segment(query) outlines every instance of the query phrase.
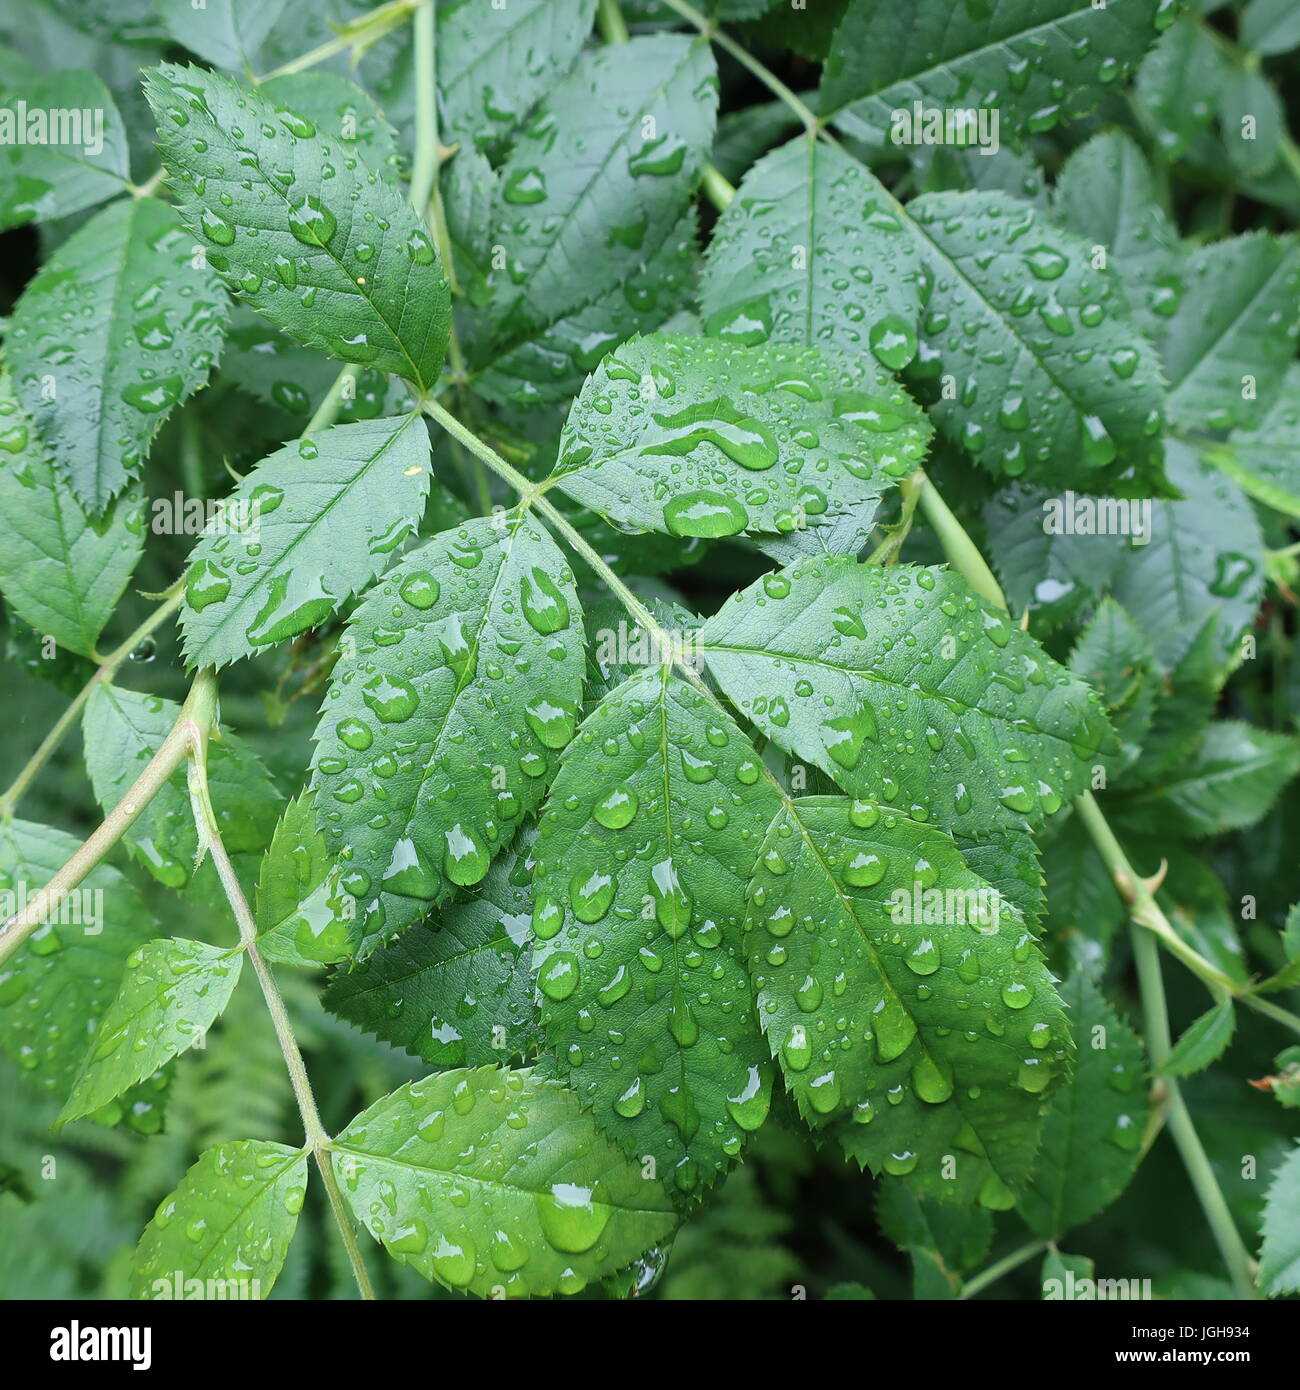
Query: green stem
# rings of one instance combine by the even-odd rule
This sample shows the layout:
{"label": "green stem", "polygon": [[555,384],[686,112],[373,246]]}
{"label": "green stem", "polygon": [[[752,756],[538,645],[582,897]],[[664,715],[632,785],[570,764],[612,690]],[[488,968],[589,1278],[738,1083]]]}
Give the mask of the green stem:
{"label": "green stem", "polygon": [[[1163,1079],[1167,1090],[1166,1121],[1203,1212],[1240,1298],[1256,1299],[1253,1262],[1240,1236],[1186,1106],[1177,1079],[1166,1075]],[[1172,1049],[1160,961],[1154,937],[1135,922],[1131,932],[1144,1018],[1144,1029],[1153,1069],[1160,1069]]]}
{"label": "green stem", "polygon": [[100,666],[48,733],[34,754],[0,799],[0,819],[10,818],[17,803],[73,725],[96,687],[110,682],[117,671],[135,649],[173,614],[183,601],[183,590],[178,583],[168,594],[165,600],[116,648],[101,660]]}
{"label": "green stem", "polygon": [[704,169],[702,181],[702,188],[706,196],[719,212],[725,211],[735,196],[736,188],[711,164],[707,164]]}
{"label": "green stem", "polygon": [[940,540],[949,562],[976,593],[1004,611],[1008,608],[1004,593],[979,550],[929,479],[920,487],[919,502],[922,512]]}
{"label": "green stem", "polygon": [[355,47],[360,47],[363,51],[383,36],[403,23],[412,12],[418,13],[421,8],[432,8],[436,0],[390,0],[390,3],[378,7],[362,18],[350,23],[334,38],[266,74],[255,81],[264,82],[274,78],[303,71]]}
{"label": "green stem", "polygon": [[303,434],[309,434],[333,424],[337,419],[342,407],[349,383],[356,383],[360,368],[352,363],[342,369],[305,428]]}
{"label": "green stem", "polygon": [[45,886],[0,928],[0,966],[19,948],[69,891],[74,890],[120,839],[190,753],[192,726],[210,721],[215,701],[215,683],[208,674],[200,671],[174,725],[144,770],[100,825]]}
{"label": "green stem", "polygon": [[820,119],[787,85],[707,17],[684,0],[663,0],[667,5],[690,23],[701,35],[715,43],[749,71],[796,114],[808,130],[817,132],[821,127]]}
{"label": "green stem", "polygon": [[[257,925],[221,837],[206,775],[206,747],[212,724],[192,722],[190,731],[192,757],[189,777],[190,793],[201,846],[210,853],[221,884],[237,923],[242,945],[252,964],[275,1031],[303,1123],[306,1141],[320,1172],[363,1300],[376,1297],[356,1237],[355,1223],[341,1196],[328,1147],[330,1138],[322,1122],[299,1045],[275,978],[259,949]],[[215,695],[215,674],[210,671],[202,674],[210,680]]]}
{"label": "green stem", "polygon": [[604,42],[608,44],[624,43],[629,41],[630,34],[622,13],[616,0],[599,0],[596,19],[598,29]]}
{"label": "green stem", "polygon": [[1044,1240],[1036,1240],[1021,1247],[995,1262],[969,1280],[965,1282],[960,1296],[963,1301],[972,1298],[987,1287],[1047,1249],[1048,1242]]}

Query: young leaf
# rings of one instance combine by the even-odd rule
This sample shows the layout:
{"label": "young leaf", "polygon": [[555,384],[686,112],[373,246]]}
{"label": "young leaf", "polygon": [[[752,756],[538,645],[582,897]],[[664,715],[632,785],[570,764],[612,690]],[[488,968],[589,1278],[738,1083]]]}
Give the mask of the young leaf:
{"label": "young leaf", "polygon": [[627,1265],[671,1233],[678,1221],[662,1185],[605,1140],[568,1090],[531,1072],[482,1068],[441,1073],[399,1088],[364,1111],[333,1140],[345,1199],[359,1219],[397,1260],[449,1288],[489,1297],[522,1297],[578,1292],[593,1280]]}
{"label": "young leaf", "polygon": [[532,1053],[538,1038],[532,968],[530,834],[524,830],[512,848],[496,858],[470,901],[452,901],[378,950],[355,969],[336,973],[322,1000],[330,1011],[386,1042],[403,1048],[438,1068],[492,1064]]}
{"label": "young leaf", "polygon": [[[764,1034],[804,1118],[813,1126],[840,1122],[855,1158],[878,1172],[905,1175],[926,1192],[996,1195],[1022,1184],[1030,1168],[1044,1101],[1062,1081],[1070,1050],[1069,1030],[1049,976],[1017,912],[971,872],[947,835],[871,802],[816,796],[795,801],[779,811],[765,838],[748,892],[746,955]],[[967,1013],[973,1008],[982,1020],[980,1037],[972,1041]],[[943,1161],[959,1150],[956,1174]]]}
{"label": "young leaf", "polygon": [[1293,738],[1242,722],[1225,720],[1211,724],[1193,755],[1170,773],[1160,786],[1135,797],[1132,804],[1158,816],[1161,822],[1178,832],[1198,837],[1251,826],[1265,814],[1286,784],[1300,772],[1300,742]]}
{"label": "young leaf", "polygon": [[92,658],[102,631],[136,565],[143,548],[143,498],[135,491],[116,499],[100,519],[89,515],[55,471],[30,421],[15,398],[8,374],[0,377],[0,590],[13,611],[42,635],[50,636],[62,648]]}
{"label": "young leaf", "polygon": [[[35,220],[47,221],[72,214],[123,193],[130,181],[126,133],[115,103],[101,79],[90,71],[70,69],[5,85],[3,114],[11,127],[4,137],[4,158],[0,162],[0,232]],[[6,125],[0,117],[0,132]]]}
{"label": "young leaf", "polygon": [[[0,1044],[36,1086],[65,1097],[85,1057],[86,1040],[101,1027],[103,1017],[117,993],[128,955],[156,935],[156,925],[133,885],[111,866],[100,863],[83,881],[79,890],[69,895],[0,973]],[[79,840],[59,830],[19,819],[0,820],[0,918],[6,919],[34,896],[79,848]],[[154,1113],[152,1129],[160,1128],[160,1118]]]}
{"label": "young leaf", "polygon": [[1295,1148],[1274,1174],[1268,1193],[1262,1220],[1263,1238],[1259,1257],[1261,1286],[1270,1296],[1300,1292],[1300,1148]]}
{"label": "young leaf", "polygon": [[203,1042],[208,1028],[222,1012],[238,979],[244,958],[241,949],[218,948],[193,939],[153,939],[128,956],[119,992],[106,1013],[59,1119],[61,1124],[99,1109],[131,1086],[143,1080],[179,1053]]}
{"label": "young leaf", "polygon": [[[181,708],[174,702],[100,683],[90,697],[82,720],[87,771],[98,800],[105,813],[118,803],[176,722]],[[262,851],[271,839],[282,799],[256,756],[238,739],[226,733],[221,743],[213,742],[208,749],[208,779],[224,844],[238,864],[244,855]],[[161,883],[177,890],[191,882],[198,846],[184,769],[178,769],[122,837],[133,855]]]}
{"label": "young leaf", "polygon": [[321,827],[331,854],[345,860],[342,886],[360,902],[358,960],[455,890],[481,881],[494,855],[508,844],[521,820],[536,808],[577,722],[584,666],[581,611],[570,572],[553,541],[523,512],[474,519],[408,554],[354,612],[317,726],[313,781]]}
{"label": "young leaf", "polygon": [[637,339],[612,352],[588,381],[570,413],[561,441],[555,483],[571,496],[622,525],[691,537],[720,537],[747,531],[787,532],[864,507],[921,461],[929,432],[919,411],[892,383],[871,394],[856,388],[860,376],[841,361],[824,358],[818,351],[771,344],[745,348],[702,338],[664,335]]}
{"label": "young leaf", "polygon": [[744,890],[761,837],[779,807],[779,795],[746,738],[726,714],[666,667],[650,667],[619,686],[587,717],[551,791],[535,848],[535,957],[545,1033],[570,1084],[604,1131],[632,1155],[653,1157],[662,1180],[685,1197],[706,1188],[768,1114],[771,1077],[738,947]]}
{"label": "young leaf", "polygon": [[205,0],[197,7],[192,0],[155,0],[159,14],[174,39],[214,66],[237,72],[254,67],[263,41],[276,25],[288,0]]}
{"label": "young leaf", "polygon": [[450,6],[440,6],[437,21],[438,93],[445,145],[461,142],[479,149],[491,148],[509,135],[577,57],[591,29],[596,0],[514,0],[507,6],[485,6],[461,0]]}
{"label": "young leaf", "polygon": [[311,967],[346,960],[351,954],[356,901],[339,886],[340,869],[332,860],[317,825],[315,799],[308,790],[290,802],[277,825],[269,849],[262,858],[257,891],[258,946],[265,958],[293,965]]}
{"label": "young leaf", "polygon": [[420,414],[332,426],[283,447],[252,470],[225,501],[223,514],[193,549],[181,618],[187,659],[193,667],[221,666],[324,623],[346,599],[370,582],[419,522],[431,481],[429,436]]}
{"label": "young leaf", "polygon": [[1300,242],[1254,233],[1217,242],[1193,252],[1185,266],[1186,289],[1168,323],[1161,350],[1170,387],[1169,412],[1172,422],[1190,429],[1259,426],[1280,392],[1300,331]]}
{"label": "young leaf", "polygon": [[749,345],[772,338],[867,359],[869,384],[878,390],[876,364],[898,371],[916,354],[919,310],[928,288],[916,238],[909,235],[891,197],[860,162],[809,134],[793,140],[754,164],[719,221],[709,245],[700,289],[707,331]]}
{"label": "young leaf", "polygon": [[194,1297],[184,1281],[197,1280],[201,1298],[267,1298],[282,1268],[304,1199],[307,1181],[307,1153],[268,1141],[246,1140],[210,1148],[192,1165],[178,1187],[161,1202],[139,1241],[131,1267],[131,1297],[141,1299]]}
{"label": "young leaf", "polygon": [[971,835],[999,828],[1020,828],[1054,811],[1084,787],[1093,765],[1113,752],[1114,740],[1093,692],[1050,660],[1031,638],[973,595],[963,580],[949,571],[905,566],[884,568],[831,557],[806,561],[764,577],[732,598],[700,629],[699,648],[722,689],[770,740],[827,773],[848,793],[889,804],[901,813]]}
{"label": "young leaf", "polygon": [[1200,133],[1209,126],[1230,67],[1228,60],[1212,36],[1210,27],[1191,14],[1181,15],[1152,48],[1138,70],[1134,93],[1153,121],[1157,145],[1165,159],[1172,162],[1182,156]]}
{"label": "young leaf", "polygon": [[88,507],[99,513],[139,469],[169,411],[203,384],[222,344],[226,299],[208,268],[192,259],[192,247],[174,210],[154,198],[137,198],[116,203],[100,213],[62,244],[34,277],[15,306],[6,344],[16,393],[48,447],[56,466]]}
{"label": "young leaf", "polygon": [[897,108],[911,111],[914,102],[933,108],[986,107],[998,112],[1006,126],[1003,139],[1039,133],[1090,111],[1113,84],[1127,75],[1156,37],[1155,23],[1173,15],[1172,7],[1152,0],[1097,6],[1090,0],[1001,0],[995,4],[954,5],[945,0],[917,0],[905,6],[890,0],[854,0],[837,31],[823,73],[818,110],[823,117],[831,116],[846,134],[879,147],[889,142]]}
{"label": "young leaf", "polygon": [[1178,1077],[1186,1077],[1204,1070],[1220,1057],[1230,1044],[1235,1030],[1235,1011],[1232,999],[1224,999],[1194,1021],[1184,1032],[1160,1068],[1161,1073]]}
{"label": "young leaf", "polygon": [[1077,1048],[1073,1081],[1061,1090],[1047,1116],[1033,1177],[1016,1202],[1021,1215],[1036,1233],[1047,1240],[1083,1224],[1115,1200],[1125,1190],[1138,1164],[1146,1119],[1145,1060],[1141,1043],[1083,971],[1077,969],[1060,993],[1071,1017]]}
{"label": "young leaf", "polygon": [[303,343],[339,359],[397,374],[423,390],[433,385],[440,374],[450,327],[449,293],[432,242],[396,188],[362,162],[346,143],[321,132],[306,117],[215,73],[167,64],[147,74],[145,88],[159,123],[159,146],[184,219],[208,248],[207,259],[255,309]]}
{"label": "young leaf", "polygon": [[491,310],[494,343],[499,353],[616,288],[641,264],[644,248],[658,246],[679,224],[695,178],[712,139],[716,112],[716,70],[707,41],[659,34],[604,48],[583,57],[570,76],[550,91],[540,113],[516,143],[503,169],[494,241],[507,248],[509,273],[498,286]]}

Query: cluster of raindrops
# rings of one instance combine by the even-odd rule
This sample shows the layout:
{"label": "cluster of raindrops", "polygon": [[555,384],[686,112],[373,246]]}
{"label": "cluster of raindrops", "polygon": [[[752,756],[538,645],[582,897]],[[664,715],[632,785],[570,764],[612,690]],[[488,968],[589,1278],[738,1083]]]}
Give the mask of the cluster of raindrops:
{"label": "cluster of raindrops", "polygon": [[753,1033],[750,986],[732,949],[754,856],[775,807],[754,751],[738,730],[690,689],[675,682],[659,701],[650,699],[656,675],[605,701],[580,731],[541,823],[533,918],[539,992],[574,1085],[625,1120],[667,1129],[662,1145],[678,1188],[693,1192],[709,1168],[736,1154],[768,1113],[772,1078]]}
{"label": "cluster of raindrops", "polygon": [[346,1200],[390,1253],[452,1289],[499,1297],[578,1293],[596,1276],[628,1262],[670,1231],[677,1220],[661,1190],[594,1134],[578,1156],[560,1158],[551,1142],[554,1127],[576,1118],[576,1107],[563,1100],[560,1088],[515,1071],[486,1068],[440,1074],[400,1089],[360,1116],[337,1139],[337,1167]]}
{"label": "cluster of raindrops", "polygon": [[[1088,771],[1110,746],[1109,728],[1092,692],[1012,626],[1007,617],[979,602],[961,579],[947,571],[910,566],[880,567],[831,557],[802,562],[795,570],[772,572],[732,599],[704,632],[704,643],[741,648],[711,655],[711,667],[741,709],[782,747],[815,763],[850,793],[878,799],[912,818],[948,826],[1014,824],[1054,813],[1082,786]],[[749,648],[742,643],[751,631],[763,635]]]}
{"label": "cluster of raindrops", "polygon": [[[929,432],[915,407],[893,386],[875,395],[846,385],[846,375],[813,350],[773,345],[741,350],[709,339],[653,336],[633,341],[608,358],[583,391],[566,427],[558,469],[563,489],[625,524],[663,530],[682,537],[722,537],[746,531],[789,532],[873,498],[916,466],[923,456]],[[707,398],[699,399],[698,384],[707,383]]]}
{"label": "cluster of raindrops", "polygon": [[[336,668],[317,734],[316,773],[322,831],[345,863],[340,886],[364,903],[379,891],[431,902],[453,887],[475,886],[540,796],[577,724],[582,674],[581,620],[570,574],[542,534],[517,518],[500,527],[492,517],[443,534],[391,570],[354,616],[350,631],[357,653]],[[383,903],[368,905],[374,927]]]}

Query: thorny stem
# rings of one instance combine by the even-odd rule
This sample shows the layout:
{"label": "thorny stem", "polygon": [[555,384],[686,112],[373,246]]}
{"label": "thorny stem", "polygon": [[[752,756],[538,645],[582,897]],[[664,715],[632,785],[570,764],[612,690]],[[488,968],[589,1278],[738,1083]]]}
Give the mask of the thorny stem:
{"label": "thorny stem", "polygon": [[113,651],[100,659],[100,666],[64,712],[10,786],[0,798],[0,820],[10,818],[18,802],[75,722],[97,685],[110,683],[119,668],[147,637],[177,610],[183,598],[183,591],[179,582],[140,625]]}
{"label": "thorny stem", "polygon": [[[210,796],[206,772],[206,749],[212,724],[191,720],[187,730],[192,757],[189,767],[190,796],[201,849],[210,853],[226,897],[238,925],[242,945],[253,966],[280,1047],[304,1127],[306,1143],[318,1167],[362,1297],[372,1300],[375,1296],[356,1236],[355,1224],[343,1200],[329,1153],[330,1138],[322,1123],[305,1064],[276,981],[258,946],[258,928],[223,842]],[[215,717],[216,676],[209,669],[199,677],[210,682],[213,693],[212,713]]]}
{"label": "thorny stem", "polygon": [[199,673],[173,727],[143,771],[94,832],[22,910],[11,916],[0,930],[0,965],[5,962],[46,918],[68,892],[76,888],[125,833],[189,754],[191,724],[199,722],[210,712],[214,697],[214,686]]}
{"label": "thorny stem", "polygon": [[[1244,1299],[1258,1298],[1254,1282],[1254,1264],[1240,1236],[1189,1113],[1176,1078],[1162,1077],[1166,1090],[1166,1122],[1203,1211],[1239,1296]],[[1135,922],[1130,930],[1139,981],[1146,1039],[1153,1067],[1159,1069],[1171,1052],[1171,1040],[1159,955],[1154,937]]]}

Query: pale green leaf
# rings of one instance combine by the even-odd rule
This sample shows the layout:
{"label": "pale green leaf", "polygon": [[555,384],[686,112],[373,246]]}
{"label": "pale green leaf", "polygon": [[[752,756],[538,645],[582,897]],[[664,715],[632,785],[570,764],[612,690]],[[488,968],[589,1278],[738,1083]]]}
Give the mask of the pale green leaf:
{"label": "pale green leaf", "polygon": [[1262,1221],[1263,1237],[1259,1258],[1261,1287],[1271,1295],[1300,1292],[1300,1147],[1293,1150],[1274,1174],[1268,1193]]}
{"label": "pale green leaf", "polygon": [[1248,48],[1261,55],[1268,56],[1287,52],[1300,45],[1300,13],[1290,0],[1249,0],[1241,14],[1240,25],[1240,41]]}
{"label": "pale green leaf", "polygon": [[356,914],[355,900],[339,886],[340,869],[331,858],[317,825],[315,797],[307,790],[290,802],[276,827],[269,849],[261,860],[256,898],[259,948],[266,958],[293,965],[312,967],[348,959],[353,949],[352,932]]}
{"label": "pale green leaf", "polygon": [[208,1149],[190,1168],[177,1188],[163,1199],[141,1237],[131,1265],[131,1297],[144,1300],[185,1298],[224,1299],[267,1298],[281,1270],[301,1212],[307,1183],[307,1153],[276,1143],[248,1139]]}
{"label": "pale green leaf", "polygon": [[255,66],[262,42],[277,24],[288,0],[199,0],[155,0],[159,15],[175,40],[215,66],[237,72]]}
{"label": "pale green leaf", "polygon": [[203,1044],[208,1028],[222,1012],[239,977],[244,955],[240,948],[221,948],[185,938],[155,939],[136,949],[127,959],[118,994],[102,1019],[58,1122],[62,1123],[92,1113],[187,1049]]}
{"label": "pale green leaf", "polygon": [[438,1074],[400,1088],[365,1110],[333,1140],[345,1198],[358,1218],[395,1258],[451,1289],[492,1299],[579,1293],[587,1284],[628,1264],[672,1233],[677,1219],[662,1185],[606,1141],[564,1087],[531,1073],[486,1067]]}
{"label": "pale green leaf", "polygon": [[1270,408],[1255,428],[1235,430],[1226,445],[1207,452],[1206,459],[1237,482],[1242,489],[1265,505],[1294,517],[1300,517],[1300,405],[1300,364],[1293,363],[1287,369],[1283,384]]}
{"label": "pale green leaf", "polygon": [[1213,38],[1210,26],[1199,23],[1193,15],[1183,15],[1161,36],[1140,66],[1135,85],[1135,95],[1152,119],[1157,146],[1167,161],[1177,160],[1211,123],[1229,68],[1228,58]]}
{"label": "pale green leaf", "polygon": [[181,619],[187,661],[194,667],[219,667],[323,623],[350,597],[371,581],[419,522],[432,479],[428,433],[420,413],[403,417],[331,426],[285,446],[253,468],[224,501],[224,509],[192,552]]}
{"label": "pale green leaf", "polygon": [[1162,1073],[1178,1077],[1186,1077],[1204,1070],[1220,1057],[1230,1044],[1235,1030],[1235,1011],[1232,999],[1224,999],[1193,1021],[1182,1034],[1159,1069]]}

